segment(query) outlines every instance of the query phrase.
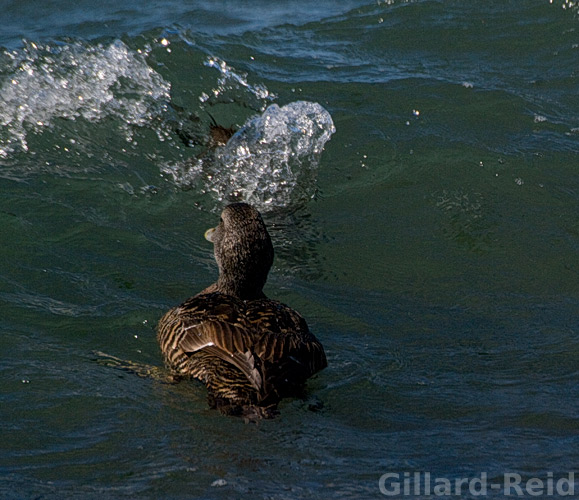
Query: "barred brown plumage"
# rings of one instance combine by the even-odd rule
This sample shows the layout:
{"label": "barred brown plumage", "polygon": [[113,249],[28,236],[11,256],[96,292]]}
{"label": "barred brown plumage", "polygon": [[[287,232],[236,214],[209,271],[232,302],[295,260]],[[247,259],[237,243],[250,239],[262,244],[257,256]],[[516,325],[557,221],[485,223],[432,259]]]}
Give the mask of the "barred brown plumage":
{"label": "barred brown plumage", "polygon": [[219,270],[217,282],[163,315],[158,326],[158,339],[167,367],[178,377],[189,377],[199,379],[207,386],[210,404],[225,413],[269,417],[275,414],[278,402],[284,397],[299,395],[307,378],[326,367],[327,363],[323,347],[310,331],[304,318],[293,309],[264,295],[263,288],[273,261],[273,248],[268,232],[258,211],[246,203],[234,203],[223,209],[219,226],[206,232],[206,238],[214,244],[214,251]]}

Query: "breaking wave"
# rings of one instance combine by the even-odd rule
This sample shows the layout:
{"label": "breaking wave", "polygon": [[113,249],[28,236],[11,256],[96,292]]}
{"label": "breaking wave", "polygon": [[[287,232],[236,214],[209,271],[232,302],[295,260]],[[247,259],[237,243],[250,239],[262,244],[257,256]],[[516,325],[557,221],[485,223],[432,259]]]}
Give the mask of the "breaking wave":
{"label": "breaking wave", "polygon": [[324,146],[335,130],[331,115],[318,103],[296,101],[281,107],[275,104],[270,105],[262,114],[249,119],[229,140],[225,145],[204,156],[181,164],[167,166],[163,169],[180,187],[196,189],[204,193],[211,193],[217,202],[245,201],[263,208],[284,206],[294,201],[312,198],[315,194],[316,173]]}
{"label": "breaking wave", "polygon": [[[27,41],[17,50],[0,50],[0,158],[4,177],[19,178],[40,171],[33,157],[51,158],[59,151],[68,151],[73,145],[79,161],[59,156],[56,162],[44,161],[43,172],[72,175],[90,162],[101,161],[99,169],[111,165],[124,165],[127,141],[130,145],[134,168],[140,168],[138,158],[147,158],[170,183],[179,189],[188,189],[218,207],[225,202],[241,200],[253,203],[262,209],[281,207],[312,198],[316,192],[317,169],[324,146],[336,129],[330,115],[319,103],[299,101],[280,106],[274,102],[279,98],[259,82],[251,82],[247,74],[238,71],[219,58],[207,56],[192,68],[199,79],[191,82],[191,91],[198,99],[185,105],[185,109],[173,102],[172,89],[167,76],[162,76],[152,66],[164,68],[164,58],[176,57],[169,49],[179,43],[180,57],[193,59],[193,47],[178,37],[172,41],[162,37],[154,38],[142,48],[132,48],[119,39],[106,44],[71,41],[42,44]],[[229,140],[209,146],[207,117],[216,110],[242,124]],[[191,133],[193,147],[182,147],[183,129]],[[121,141],[110,144],[111,133]],[[148,179],[153,180],[155,172],[149,172]],[[134,194],[142,191],[138,189],[127,189]]]}
{"label": "breaking wave", "polygon": [[4,72],[0,76],[0,158],[5,158],[16,152],[28,150],[28,133],[39,133],[57,118],[73,120],[81,117],[92,122],[113,117],[128,125],[145,126],[170,99],[170,84],[146,64],[146,51],[132,51],[123,41],[117,40],[109,44],[86,45],[80,42],[45,45],[24,41],[24,47],[17,50],[0,52],[0,66]]}

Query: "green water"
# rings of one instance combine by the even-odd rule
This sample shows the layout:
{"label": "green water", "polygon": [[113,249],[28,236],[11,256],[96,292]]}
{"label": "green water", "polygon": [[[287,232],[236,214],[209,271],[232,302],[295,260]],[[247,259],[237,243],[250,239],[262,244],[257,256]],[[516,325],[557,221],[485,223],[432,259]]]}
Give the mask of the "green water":
{"label": "green water", "polygon": [[[0,174],[0,497],[12,499],[103,498],[383,498],[378,482],[383,473],[426,472],[449,478],[487,477],[498,484],[509,471],[528,478],[565,477],[577,467],[578,415],[579,208],[577,56],[577,9],[569,2],[351,2],[345,7],[296,1],[292,6],[254,2],[185,5],[168,0],[146,8],[133,1],[120,9],[81,2],[57,23],[57,4],[34,29],[21,4],[10,3],[10,29],[0,36]],[[252,426],[207,409],[205,389],[193,383],[170,385],[107,365],[101,353],[143,366],[162,367],[154,329],[161,314],[214,281],[217,271],[204,231],[215,224],[222,205],[237,195],[258,201],[278,252],[266,291],[300,311],[326,349],[329,367],[308,383],[308,400],[285,400],[279,418]],[[257,152],[248,164],[240,156],[206,157],[202,146],[187,147],[175,131],[180,126],[202,140],[213,118],[225,126],[243,127],[271,106],[300,102],[318,103],[331,117],[335,130],[321,152],[310,142],[300,147],[295,125],[284,128],[275,145],[249,140]],[[270,181],[266,190],[251,192],[254,180]],[[501,498],[505,490],[489,488],[488,496]],[[280,178],[270,167],[287,166]],[[465,488],[460,498],[475,498]]]}

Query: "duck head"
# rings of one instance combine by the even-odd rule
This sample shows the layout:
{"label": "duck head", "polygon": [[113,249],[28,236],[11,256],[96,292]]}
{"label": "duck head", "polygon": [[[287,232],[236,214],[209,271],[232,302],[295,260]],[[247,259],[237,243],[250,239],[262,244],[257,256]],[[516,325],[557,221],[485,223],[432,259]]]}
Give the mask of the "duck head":
{"label": "duck head", "polygon": [[273,262],[274,251],[270,237],[260,214],[256,209],[245,203],[234,203],[225,207],[222,212],[219,225],[206,231],[205,238],[214,244],[214,253],[219,269],[219,277],[217,283],[217,291],[243,299],[248,300],[264,297],[263,290],[270,269]]}

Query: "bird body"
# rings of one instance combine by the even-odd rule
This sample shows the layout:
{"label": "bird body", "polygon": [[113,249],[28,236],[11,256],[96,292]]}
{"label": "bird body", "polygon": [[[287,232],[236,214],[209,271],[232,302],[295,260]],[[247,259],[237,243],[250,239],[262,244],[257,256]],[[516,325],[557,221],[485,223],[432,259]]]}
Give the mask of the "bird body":
{"label": "bird body", "polygon": [[280,302],[266,298],[262,289],[273,259],[273,249],[269,235],[258,211],[245,203],[236,203],[224,208],[219,227],[206,231],[206,238],[214,243],[216,258],[220,272],[217,282],[163,315],[158,326],[158,339],[166,364],[176,377],[190,377],[200,380],[207,386],[210,405],[228,414],[251,414],[266,417],[272,414],[281,398],[300,394],[306,379],[328,365],[323,347],[310,331],[304,318],[294,310]]}

